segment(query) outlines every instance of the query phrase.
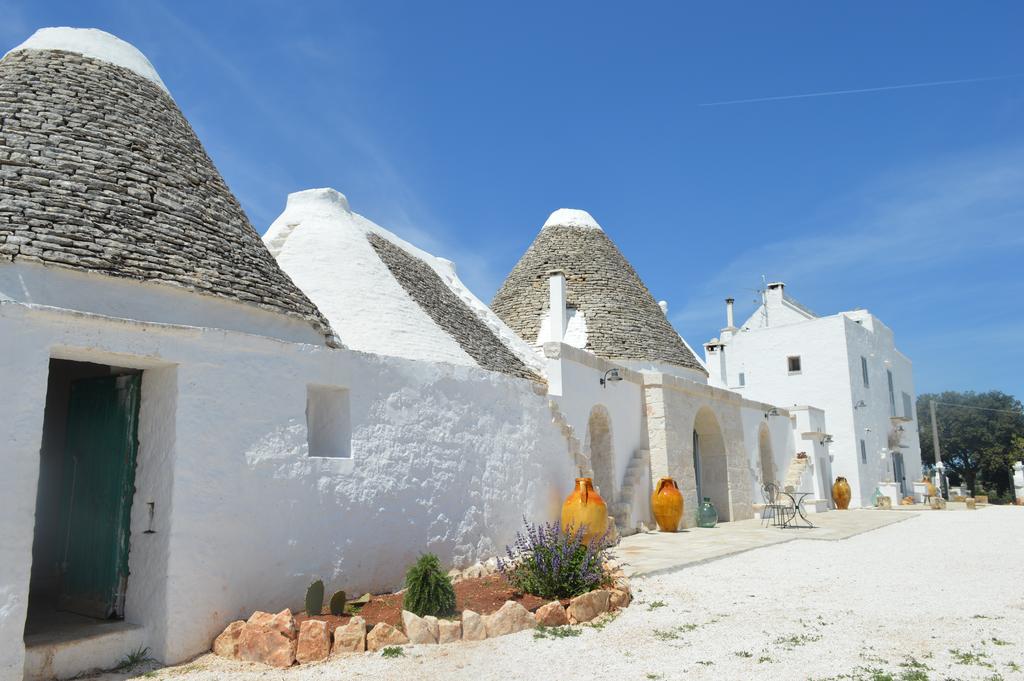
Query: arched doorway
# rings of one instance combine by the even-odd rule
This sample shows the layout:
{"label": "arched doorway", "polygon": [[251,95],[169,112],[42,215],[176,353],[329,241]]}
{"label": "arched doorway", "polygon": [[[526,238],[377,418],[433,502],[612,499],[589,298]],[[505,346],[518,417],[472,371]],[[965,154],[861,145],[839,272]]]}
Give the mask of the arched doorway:
{"label": "arched doorway", "polygon": [[698,412],[695,418],[693,430],[694,464],[698,504],[707,496],[715,506],[721,521],[731,520],[731,510],[728,473],[728,465],[723,436],[717,419],[710,408],[703,407]]}
{"label": "arched doorway", "polygon": [[614,466],[614,456],[612,442],[612,433],[610,416],[607,409],[601,405],[596,405],[591,411],[589,418],[585,446],[585,452],[589,454],[591,464],[594,474],[594,483],[603,499],[610,506],[615,501]]}
{"label": "arched doorway", "polygon": [[770,432],[767,424],[761,423],[759,429],[758,443],[761,473],[761,481],[762,485],[772,482],[778,484],[780,482],[777,478],[770,438]]}

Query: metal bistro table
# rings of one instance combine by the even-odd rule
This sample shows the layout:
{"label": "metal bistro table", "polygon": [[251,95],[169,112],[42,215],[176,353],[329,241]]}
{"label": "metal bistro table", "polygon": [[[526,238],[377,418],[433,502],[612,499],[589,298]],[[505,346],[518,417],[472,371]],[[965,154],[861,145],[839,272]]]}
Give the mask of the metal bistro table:
{"label": "metal bistro table", "polygon": [[[812,492],[792,492],[784,491],[783,493],[793,501],[794,508],[796,512],[791,515],[784,515],[783,518],[782,528],[813,528],[816,526],[808,519],[803,506],[803,502],[806,497],[812,494]],[[797,520],[798,516],[800,520]]]}

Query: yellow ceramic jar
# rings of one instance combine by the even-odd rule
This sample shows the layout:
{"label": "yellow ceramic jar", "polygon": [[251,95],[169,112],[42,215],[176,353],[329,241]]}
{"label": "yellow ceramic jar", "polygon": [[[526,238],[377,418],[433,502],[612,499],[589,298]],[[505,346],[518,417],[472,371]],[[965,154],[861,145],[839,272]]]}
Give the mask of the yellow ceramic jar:
{"label": "yellow ceramic jar", "polygon": [[588,544],[594,539],[603,536],[607,529],[607,508],[604,501],[594,488],[592,478],[577,478],[574,490],[566,499],[562,507],[561,524],[564,532],[575,532],[581,527],[585,527],[584,534],[584,542]]}
{"label": "yellow ceramic jar", "polygon": [[838,476],[832,487],[832,498],[838,510],[847,510],[851,499],[852,491],[847,481],[844,477]]}
{"label": "yellow ceramic jar", "polygon": [[660,532],[676,532],[684,510],[684,499],[674,479],[670,477],[662,477],[658,481],[652,494],[651,499],[652,510]]}

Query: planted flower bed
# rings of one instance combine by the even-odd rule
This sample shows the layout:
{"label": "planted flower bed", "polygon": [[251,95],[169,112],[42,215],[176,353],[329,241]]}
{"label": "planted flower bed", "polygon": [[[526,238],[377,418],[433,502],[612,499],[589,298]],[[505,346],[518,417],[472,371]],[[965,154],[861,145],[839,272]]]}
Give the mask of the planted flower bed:
{"label": "planted flower bed", "polygon": [[610,569],[604,537],[583,543],[583,531],[564,533],[559,525],[528,525],[501,559],[444,575],[433,555],[424,556],[408,572],[405,591],[378,595],[350,605],[343,614],[293,614],[288,609],[275,614],[256,612],[246,621],[233,621],[213,643],[213,652],[225,657],[283,667],[326,659],[330,656],[381,650],[391,646],[413,644],[443,644],[466,640],[482,640],[541,626],[551,627],[588,622],[605,613],[628,606],[630,598],[629,586],[621,572]]}

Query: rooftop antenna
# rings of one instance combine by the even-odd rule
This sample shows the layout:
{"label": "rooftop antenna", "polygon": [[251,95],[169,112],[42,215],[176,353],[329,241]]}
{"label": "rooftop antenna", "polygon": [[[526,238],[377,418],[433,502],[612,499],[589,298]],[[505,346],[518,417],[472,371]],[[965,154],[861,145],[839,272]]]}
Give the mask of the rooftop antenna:
{"label": "rooftop antenna", "polygon": [[767,284],[766,275],[762,274],[762,286],[759,290],[761,297],[761,306],[763,318],[763,324],[766,329],[769,325],[768,315],[767,296],[766,298]]}

